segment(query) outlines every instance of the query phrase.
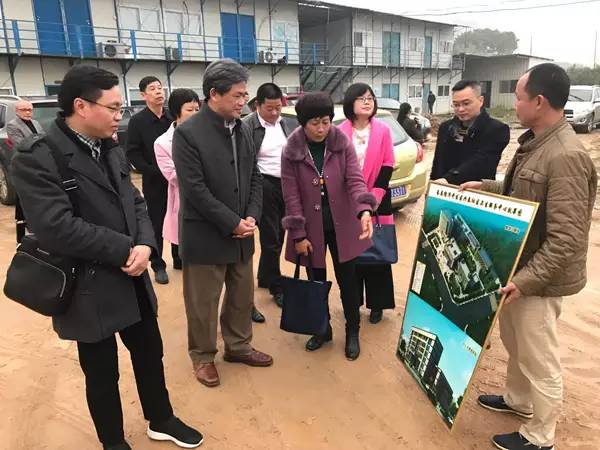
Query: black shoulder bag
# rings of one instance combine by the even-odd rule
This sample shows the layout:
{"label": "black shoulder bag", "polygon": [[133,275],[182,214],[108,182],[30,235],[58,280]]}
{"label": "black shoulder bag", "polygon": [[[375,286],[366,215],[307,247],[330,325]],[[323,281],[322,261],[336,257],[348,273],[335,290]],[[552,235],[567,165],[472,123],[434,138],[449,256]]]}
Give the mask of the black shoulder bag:
{"label": "black shoulder bag", "polygon": [[[4,290],[6,297],[34,311],[46,316],[55,316],[65,312],[70,305],[77,272],[77,264],[75,259],[67,256],[49,253],[40,247],[34,234],[26,234],[18,244],[17,250],[8,268]],[[74,215],[79,217],[79,211],[75,193],[78,185],[73,177],[62,152],[49,143],[51,154],[57,165],[63,188],[67,194],[73,207]],[[17,227],[23,223],[21,218],[17,217]]]}

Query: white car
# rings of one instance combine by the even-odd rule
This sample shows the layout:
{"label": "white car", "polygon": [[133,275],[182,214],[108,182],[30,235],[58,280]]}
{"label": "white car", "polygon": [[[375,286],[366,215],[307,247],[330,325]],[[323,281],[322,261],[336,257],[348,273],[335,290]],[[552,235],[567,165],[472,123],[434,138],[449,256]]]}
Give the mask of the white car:
{"label": "white car", "polygon": [[589,133],[600,123],[600,86],[588,86],[577,85],[571,86],[568,100],[565,106],[565,116],[568,122],[578,131]]}
{"label": "white car", "polygon": [[[393,117],[397,118],[399,110],[401,104],[398,100],[391,98],[377,98],[378,108],[386,110],[392,113]],[[428,136],[431,131],[431,123],[428,118],[413,110],[409,115],[409,117],[415,119],[418,123],[420,125],[423,136],[427,141]]]}

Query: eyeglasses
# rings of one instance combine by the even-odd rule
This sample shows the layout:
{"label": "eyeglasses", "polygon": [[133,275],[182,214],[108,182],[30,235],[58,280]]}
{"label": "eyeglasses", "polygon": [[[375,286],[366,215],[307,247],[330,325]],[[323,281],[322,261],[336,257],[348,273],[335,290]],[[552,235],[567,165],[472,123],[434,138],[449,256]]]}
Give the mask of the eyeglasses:
{"label": "eyeglasses", "polygon": [[80,98],[85,101],[105,108],[113,112],[114,115],[122,115],[125,109],[121,106],[111,106],[102,104],[85,98]]}
{"label": "eyeglasses", "polygon": [[28,112],[33,112],[33,108],[17,108],[17,111]]}
{"label": "eyeglasses", "polygon": [[357,97],[356,101],[357,100],[363,103],[364,104],[374,102],[374,97],[370,97],[360,96],[362,97]]}

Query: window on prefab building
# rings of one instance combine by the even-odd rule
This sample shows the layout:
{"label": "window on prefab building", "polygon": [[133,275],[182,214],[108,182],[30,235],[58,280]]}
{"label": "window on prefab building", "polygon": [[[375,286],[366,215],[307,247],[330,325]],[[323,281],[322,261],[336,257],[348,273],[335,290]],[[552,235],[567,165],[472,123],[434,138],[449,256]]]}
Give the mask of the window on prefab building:
{"label": "window on prefab building", "polygon": [[170,33],[197,34],[201,34],[201,21],[199,15],[195,14],[184,13],[179,11],[165,11],[166,32]]}
{"label": "window on prefab building", "polygon": [[423,89],[422,85],[410,85],[409,88],[409,98],[422,98],[423,94]]}
{"label": "window on prefab building", "polygon": [[452,42],[448,41],[440,41],[440,53],[442,53],[447,54],[452,53]]}
{"label": "window on prefab building", "polygon": [[354,32],[354,46],[357,47],[363,47],[363,33],[361,32]]}
{"label": "window on prefab building", "polygon": [[501,80],[500,83],[499,89],[501,94],[511,94],[515,92],[518,80]]}
{"label": "window on prefab building", "polygon": [[144,31],[153,31],[157,32],[160,31],[160,18],[159,11],[152,9],[134,7],[124,6],[119,6],[119,13],[120,27],[124,29],[130,29]]}
{"label": "window on prefab building", "polygon": [[437,96],[440,97],[449,97],[450,87],[449,85],[439,85],[438,88],[438,92]]}

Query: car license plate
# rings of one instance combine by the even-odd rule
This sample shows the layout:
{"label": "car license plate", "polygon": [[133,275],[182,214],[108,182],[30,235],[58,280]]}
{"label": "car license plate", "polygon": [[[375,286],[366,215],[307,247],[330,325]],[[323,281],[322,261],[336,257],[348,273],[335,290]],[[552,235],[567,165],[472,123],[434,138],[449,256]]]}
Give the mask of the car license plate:
{"label": "car license plate", "polygon": [[406,194],[406,186],[399,186],[401,187],[392,188],[391,190],[391,194],[392,198],[404,197]]}

